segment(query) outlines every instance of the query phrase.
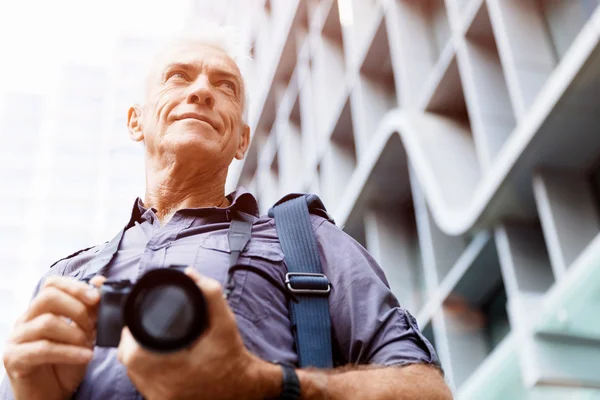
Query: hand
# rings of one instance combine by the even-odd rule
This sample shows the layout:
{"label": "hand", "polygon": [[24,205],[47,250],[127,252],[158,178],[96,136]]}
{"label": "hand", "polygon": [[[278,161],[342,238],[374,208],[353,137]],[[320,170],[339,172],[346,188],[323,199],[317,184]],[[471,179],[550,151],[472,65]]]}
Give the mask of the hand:
{"label": "hand", "polygon": [[[51,276],[45,282],[25,313],[17,320],[6,346],[4,357],[4,366],[16,399],[64,399],[71,395],[80,384],[85,375],[86,368],[93,355],[92,351],[95,332],[95,319],[99,298],[99,292],[82,282],[66,277]],[[95,277],[91,282],[98,287],[104,277]]]}
{"label": "hand", "polygon": [[223,296],[220,284],[215,280],[201,276],[194,269],[188,268],[185,273],[193,279],[202,291],[207,301],[208,317],[208,328],[191,348],[168,354],[161,354],[148,351],[140,347],[127,328],[123,329],[117,356],[127,369],[128,376],[141,393],[149,400],[158,399],[263,399],[268,396],[278,395],[281,388],[281,371],[279,367],[266,362],[251,354],[245,347],[237,328],[234,316]]}

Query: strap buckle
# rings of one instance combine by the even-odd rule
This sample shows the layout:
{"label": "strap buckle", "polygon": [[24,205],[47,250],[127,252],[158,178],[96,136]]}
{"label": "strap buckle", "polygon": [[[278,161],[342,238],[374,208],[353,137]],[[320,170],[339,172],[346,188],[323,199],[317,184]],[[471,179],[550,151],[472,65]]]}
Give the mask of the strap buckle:
{"label": "strap buckle", "polygon": [[325,295],[330,293],[331,289],[331,284],[326,275],[319,273],[287,272],[285,276],[285,283],[288,290],[293,293],[302,294]]}

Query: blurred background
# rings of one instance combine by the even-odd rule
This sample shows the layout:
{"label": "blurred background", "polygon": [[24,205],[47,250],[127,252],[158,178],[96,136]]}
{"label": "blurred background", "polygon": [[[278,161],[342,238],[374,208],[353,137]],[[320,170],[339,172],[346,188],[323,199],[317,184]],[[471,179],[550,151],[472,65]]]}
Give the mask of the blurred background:
{"label": "blurred background", "polygon": [[37,280],[53,262],[72,253],[112,238],[128,217],[133,198],[143,195],[143,148],[127,139],[126,110],[138,98],[149,61],[161,42],[207,17],[238,26],[255,61],[243,67],[250,93],[251,146],[246,159],[231,166],[227,190],[243,185],[258,197],[262,213],[287,192],[308,191],[319,194],[339,226],[366,247],[382,266],[399,301],[416,316],[420,327],[438,351],[449,384],[459,399],[600,399],[600,383],[600,112],[600,0],[282,0],[56,1],[27,0],[0,4],[0,50],[4,60],[0,68],[0,329],[0,352],[16,317],[25,310]]}

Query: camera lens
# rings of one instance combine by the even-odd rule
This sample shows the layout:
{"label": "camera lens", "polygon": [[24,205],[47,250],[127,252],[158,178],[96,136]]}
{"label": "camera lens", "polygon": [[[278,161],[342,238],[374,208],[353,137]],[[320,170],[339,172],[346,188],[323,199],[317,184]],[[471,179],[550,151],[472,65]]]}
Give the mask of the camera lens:
{"label": "camera lens", "polygon": [[145,331],[151,336],[155,338],[161,338],[165,340],[176,340],[186,335],[193,325],[193,314],[192,309],[188,304],[188,298],[185,291],[178,287],[164,285],[155,287],[152,291],[148,291],[140,296],[137,308],[141,310],[141,325]]}
{"label": "camera lens", "polygon": [[144,347],[150,350],[158,352],[168,352],[175,351],[188,346],[198,338],[206,327],[207,320],[205,299],[202,293],[193,280],[183,273],[174,269],[157,269],[144,274],[133,288],[124,307],[125,321],[135,339]]}

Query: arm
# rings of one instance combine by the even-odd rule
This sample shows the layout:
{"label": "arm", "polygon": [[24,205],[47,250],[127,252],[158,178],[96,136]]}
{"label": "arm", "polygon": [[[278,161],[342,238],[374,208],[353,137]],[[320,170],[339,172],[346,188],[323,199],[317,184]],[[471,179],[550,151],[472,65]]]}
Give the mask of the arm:
{"label": "arm", "polygon": [[[118,358],[127,369],[128,376],[146,399],[236,399],[240,398],[261,400],[267,398],[278,398],[281,392],[283,375],[281,366],[260,359],[246,349],[239,333],[233,313],[223,296],[221,285],[217,281],[201,276],[192,268],[185,272],[195,280],[207,299],[209,320],[208,327],[203,335],[192,347],[173,353],[164,354],[151,352],[140,347],[127,328],[124,328],[118,350]],[[380,366],[346,367],[327,371],[306,369],[297,370],[303,399],[353,399],[357,398],[380,399],[451,399],[440,372],[433,366],[422,365],[411,361],[409,366],[400,367],[392,366],[384,367]]]}
{"label": "arm", "polygon": [[[325,390],[330,399],[344,398],[443,399],[452,397],[444,380],[435,350],[419,330],[416,320],[405,308],[401,307],[390,289],[383,271],[374,259],[362,246],[333,224],[324,221],[315,229],[324,271],[333,283],[330,302],[333,335],[339,346],[338,350],[343,362],[351,367],[325,372],[299,370],[299,376],[303,390],[308,390],[305,398],[318,398],[319,391]],[[366,365],[358,367],[354,366],[358,364]]]}
{"label": "arm", "polygon": [[[318,370],[297,370],[301,388],[301,398],[305,400],[313,400],[361,399],[366,398],[376,400],[392,399],[397,400],[441,400],[452,399],[452,395],[443,378],[441,373],[436,367],[423,364],[415,364],[402,367],[389,367],[373,366],[342,368],[328,371]],[[281,391],[281,384],[282,374],[279,366],[271,364],[265,366],[252,383],[259,387],[265,388],[265,398],[276,398]]]}

